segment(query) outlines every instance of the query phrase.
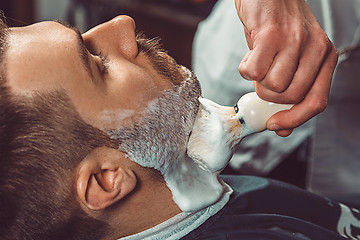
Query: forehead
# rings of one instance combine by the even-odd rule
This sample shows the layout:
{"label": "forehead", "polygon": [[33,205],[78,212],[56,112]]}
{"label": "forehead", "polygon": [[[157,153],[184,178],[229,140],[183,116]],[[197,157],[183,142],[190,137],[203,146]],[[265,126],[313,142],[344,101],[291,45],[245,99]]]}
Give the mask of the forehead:
{"label": "forehead", "polygon": [[[8,39],[8,48],[5,55],[7,79],[11,88],[16,90],[29,90],[37,86],[57,87],[50,84],[44,85],[40,80],[53,79],[55,83],[59,83],[56,78],[63,79],[62,73],[71,66],[76,66],[78,63],[75,53],[78,52],[77,35],[74,31],[56,22],[43,22],[23,27],[11,28]],[[32,81],[32,77],[36,78],[38,85],[34,85],[34,81]]]}
{"label": "forehead", "polygon": [[46,44],[50,46],[55,46],[60,44],[71,43],[76,37],[76,33],[72,30],[59,23],[53,22],[42,22],[34,24],[24,27],[20,27],[10,28],[9,44],[11,48],[11,53],[16,53],[19,48],[24,51],[24,47],[40,45]]}

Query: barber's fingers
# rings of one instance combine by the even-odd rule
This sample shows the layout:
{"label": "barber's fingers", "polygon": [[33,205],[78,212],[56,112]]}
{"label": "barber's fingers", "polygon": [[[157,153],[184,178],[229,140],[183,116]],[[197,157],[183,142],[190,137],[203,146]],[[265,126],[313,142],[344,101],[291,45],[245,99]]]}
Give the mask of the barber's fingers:
{"label": "barber's fingers", "polygon": [[260,41],[260,44],[254,44],[254,48],[249,51],[242,60],[240,64],[238,69],[242,77],[248,80],[260,81],[263,80],[271,66],[278,51],[278,47],[273,45],[273,42],[269,41]]}
{"label": "barber's fingers", "polygon": [[248,52],[242,60],[239,66],[239,72],[245,79],[257,81],[266,89],[275,93],[280,93],[285,91],[290,85],[297,69],[301,55],[302,39],[295,40],[297,39],[281,39],[281,34],[270,31],[265,31],[258,34],[258,37],[253,45],[254,48]]}
{"label": "barber's fingers", "polygon": [[267,129],[282,133],[278,131],[280,130],[293,129],[301,125],[316,115],[325,110],[327,104],[331,85],[331,81],[334,69],[337,63],[337,54],[335,48],[332,48],[326,57],[316,78],[311,88],[304,98],[304,100],[299,103],[294,105],[290,110],[283,111],[276,114],[270,118],[267,122]]}
{"label": "barber's fingers", "polygon": [[[279,67],[274,66],[268,73],[264,80],[270,79],[272,81],[276,81],[280,78],[280,81],[286,81],[285,77],[289,77],[289,86],[282,92],[276,92],[264,86],[264,83],[256,84],[256,91],[260,98],[269,101],[286,104],[296,104],[302,101],[310,90],[317,79],[318,74],[321,69],[323,64],[329,61],[328,55],[336,51],[324,33],[322,40],[319,38],[310,40],[306,42],[305,46],[299,54],[299,60],[293,61],[287,54],[283,55],[283,59],[277,60],[282,62]],[[286,70],[287,66],[286,62],[289,62],[289,69]],[[331,85],[331,77],[327,80]],[[296,71],[293,74],[291,76],[292,71]],[[287,74],[281,74],[282,71]]]}
{"label": "barber's fingers", "polygon": [[265,89],[274,94],[284,92],[291,85],[299,64],[299,59],[301,55],[300,51],[301,47],[300,44],[294,44],[287,45],[277,53],[264,79],[259,82]]}
{"label": "barber's fingers", "polygon": [[293,129],[289,129],[289,131],[287,128],[286,130],[282,130],[276,131],[276,134],[279,136],[284,137],[288,137],[293,131]]}

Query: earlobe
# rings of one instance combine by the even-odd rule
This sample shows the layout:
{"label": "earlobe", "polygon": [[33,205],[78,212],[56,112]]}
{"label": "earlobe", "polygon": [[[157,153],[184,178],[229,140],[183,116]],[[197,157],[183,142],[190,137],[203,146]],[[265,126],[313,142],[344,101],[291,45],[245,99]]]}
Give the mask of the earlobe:
{"label": "earlobe", "polygon": [[77,193],[80,200],[86,207],[92,210],[101,210],[106,208],[117,202],[130,193],[135,188],[136,182],[136,177],[133,171],[129,168],[123,166],[123,154],[117,150],[105,147],[101,147],[96,149],[83,160],[79,167],[76,182]]}

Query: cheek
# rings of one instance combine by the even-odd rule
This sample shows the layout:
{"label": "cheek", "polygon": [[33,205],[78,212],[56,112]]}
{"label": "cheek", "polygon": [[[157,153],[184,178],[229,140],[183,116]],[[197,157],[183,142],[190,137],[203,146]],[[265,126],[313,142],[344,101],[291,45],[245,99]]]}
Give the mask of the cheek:
{"label": "cheek", "polygon": [[92,87],[90,86],[81,86],[82,94],[73,97],[79,99],[79,106],[81,103],[81,115],[91,124],[101,128],[107,128],[125,124],[131,124],[138,116],[142,115],[144,109],[146,109],[153,100],[161,96],[163,91],[172,87],[169,81],[162,78],[148,69],[128,64],[123,64],[115,68],[111,68],[103,83]]}
{"label": "cheek", "polygon": [[129,74],[123,78],[112,82],[107,87],[108,91],[107,92],[109,100],[119,107],[131,109],[140,109],[146,106],[148,102],[152,100],[161,96],[162,91],[167,88],[158,85],[159,79],[149,74],[145,74],[140,72],[136,72],[136,74]]}

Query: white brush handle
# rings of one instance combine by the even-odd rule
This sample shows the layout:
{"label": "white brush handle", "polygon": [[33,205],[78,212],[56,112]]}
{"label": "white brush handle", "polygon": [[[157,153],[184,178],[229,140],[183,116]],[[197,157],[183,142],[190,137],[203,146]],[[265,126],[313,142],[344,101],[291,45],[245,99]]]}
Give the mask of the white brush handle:
{"label": "white brush handle", "polygon": [[246,126],[250,128],[250,132],[260,132],[266,129],[266,123],[270,117],[279,112],[284,110],[288,110],[294,105],[290,104],[279,104],[273,103],[260,99],[255,91],[250,93],[246,94],[240,98],[237,104],[238,111],[235,117],[241,120],[239,121],[244,121]]}

